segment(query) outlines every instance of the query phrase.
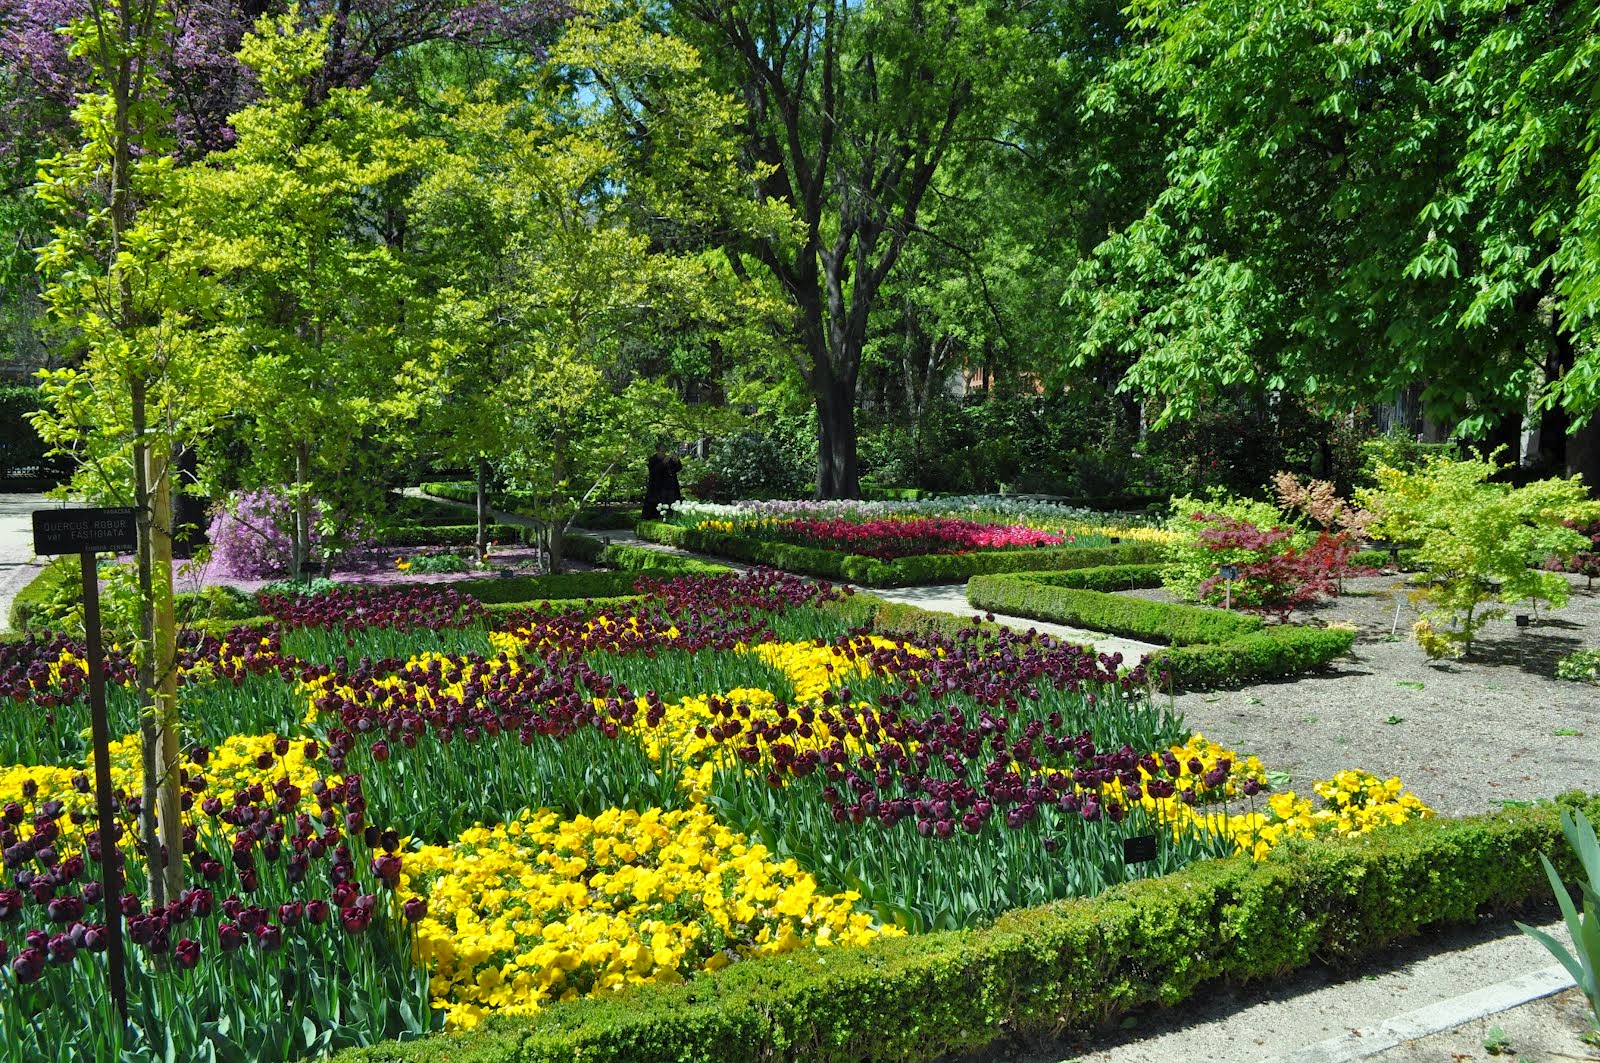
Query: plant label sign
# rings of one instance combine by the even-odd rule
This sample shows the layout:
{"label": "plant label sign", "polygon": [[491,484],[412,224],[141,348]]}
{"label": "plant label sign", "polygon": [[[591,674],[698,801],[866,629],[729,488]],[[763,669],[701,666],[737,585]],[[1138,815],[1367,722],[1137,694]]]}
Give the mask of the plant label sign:
{"label": "plant label sign", "polygon": [[[32,515],[35,554],[44,555],[80,554],[86,661],[89,689],[95,791],[99,836],[103,839],[115,838],[116,826],[109,753],[110,731],[106,701],[103,641],[95,554],[102,551],[130,552],[138,548],[136,510],[130,507],[35,510]],[[120,904],[112,902],[123,895],[123,882],[114,845],[101,846],[100,864],[107,937],[107,975],[111,997],[125,1022],[128,1015]]]}
{"label": "plant label sign", "polygon": [[86,552],[131,552],[137,549],[137,533],[136,510],[132,507],[63,509],[35,510],[32,514],[34,553],[46,556]]}
{"label": "plant label sign", "polygon": [[1157,839],[1155,835],[1141,835],[1125,838],[1123,844],[1125,864],[1130,865],[1156,860],[1157,855]]}

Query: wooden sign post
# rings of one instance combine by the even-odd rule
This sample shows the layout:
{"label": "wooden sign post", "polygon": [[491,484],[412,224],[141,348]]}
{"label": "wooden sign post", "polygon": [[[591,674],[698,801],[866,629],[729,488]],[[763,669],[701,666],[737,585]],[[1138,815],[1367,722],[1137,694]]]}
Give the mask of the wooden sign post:
{"label": "wooden sign post", "polygon": [[76,553],[80,554],[90,701],[103,907],[106,923],[109,990],[121,1016],[127,1018],[127,998],[122,931],[121,901],[123,878],[120,872],[109,758],[109,724],[107,710],[96,553],[103,551],[131,552],[137,548],[137,525],[134,508],[36,510],[32,513],[35,553],[42,556]]}

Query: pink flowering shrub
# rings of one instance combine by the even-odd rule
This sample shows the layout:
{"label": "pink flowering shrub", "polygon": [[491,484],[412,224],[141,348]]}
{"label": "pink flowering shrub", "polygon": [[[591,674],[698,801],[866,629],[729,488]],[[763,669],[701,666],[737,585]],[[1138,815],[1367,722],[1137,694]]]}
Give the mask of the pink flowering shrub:
{"label": "pink flowering shrub", "polygon": [[[212,560],[226,574],[245,579],[273,579],[291,577],[293,562],[292,535],[293,510],[287,494],[279,488],[263,488],[238,494],[232,504],[218,507],[208,528],[208,537],[212,547]],[[311,554],[315,557],[348,555],[352,551],[372,545],[367,531],[358,523],[344,536],[329,536],[319,529],[316,517],[321,508],[312,500]]]}
{"label": "pink flowering shrub", "polygon": [[1020,526],[995,525],[948,517],[912,517],[856,521],[837,519],[796,519],[766,524],[762,530],[771,537],[801,545],[846,551],[886,561],[913,555],[1061,545],[1067,541],[1063,536]]}
{"label": "pink flowering shrub", "polygon": [[[212,547],[212,560],[226,574],[245,579],[271,579],[292,576],[293,555],[291,531],[293,514],[289,500],[283,492],[269,487],[238,494],[231,505],[222,505],[216,509],[208,529],[208,537]],[[310,537],[314,547],[321,541],[314,526]]]}

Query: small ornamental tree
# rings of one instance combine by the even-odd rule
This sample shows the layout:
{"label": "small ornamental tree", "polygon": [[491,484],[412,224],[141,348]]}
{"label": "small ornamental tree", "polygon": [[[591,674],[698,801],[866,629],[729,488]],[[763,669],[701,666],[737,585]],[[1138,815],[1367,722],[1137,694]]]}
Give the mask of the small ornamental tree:
{"label": "small ornamental tree", "polygon": [[1342,531],[1357,539],[1363,537],[1372,518],[1371,514],[1339,496],[1332,482],[1310,479],[1303,483],[1292,473],[1283,470],[1272,477],[1272,485],[1281,506],[1288,513],[1302,515],[1327,532]]}
{"label": "small ornamental tree", "polygon": [[[1229,600],[1245,609],[1274,615],[1280,623],[1286,623],[1293,611],[1322,597],[1338,594],[1338,579],[1350,572],[1355,546],[1349,534],[1321,532],[1309,545],[1297,548],[1293,531],[1283,527],[1260,528],[1248,522],[1216,514],[1197,514],[1194,519],[1207,525],[1200,533],[1201,540],[1218,555],[1233,559],[1219,564],[1217,573],[1198,584],[1198,598],[1213,603]],[[1223,563],[1236,568],[1233,580],[1225,580],[1220,570]]]}
{"label": "small ornamental tree", "polygon": [[1417,544],[1417,561],[1431,581],[1415,596],[1425,609],[1413,632],[1431,658],[1469,655],[1474,637],[1488,621],[1506,616],[1507,607],[1519,602],[1543,600],[1558,608],[1567,602],[1569,588],[1564,575],[1534,568],[1550,555],[1571,556],[1590,542],[1566,522],[1600,518],[1600,503],[1590,501],[1581,477],[1542,480],[1519,488],[1489,481],[1497,469],[1496,455],[1459,461],[1433,456],[1410,472],[1380,465],[1376,471],[1377,488],[1358,490],[1357,501],[1374,514],[1372,532],[1390,541]]}

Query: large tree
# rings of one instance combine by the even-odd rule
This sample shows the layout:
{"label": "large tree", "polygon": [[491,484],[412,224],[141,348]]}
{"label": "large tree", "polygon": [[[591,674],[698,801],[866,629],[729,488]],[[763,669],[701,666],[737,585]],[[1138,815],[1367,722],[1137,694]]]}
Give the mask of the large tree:
{"label": "large tree", "polygon": [[1480,434],[1503,418],[1520,418],[1529,393],[1581,420],[1599,404],[1589,308],[1581,300],[1584,174],[1594,158],[1592,84],[1576,57],[1591,38],[1595,5],[1463,3],[1403,7],[1378,0],[1325,0],[1298,6],[1141,0],[1130,7],[1129,50],[1091,97],[1094,109],[1112,117],[1154,103],[1164,120],[1165,183],[1139,218],[1113,232],[1068,287],[1067,298],[1087,320],[1078,357],[1131,360],[1125,385],[1152,400],[1159,420],[1190,417],[1224,394],[1292,392],[1326,408],[1347,408],[1419,385],[1431,417],[1465,435]]}
{"label": "large tree", "polygon": [[[405,391],[397,377],[402,351],[396,343],[409,291],[408,276],[395,250],[364,224],[357,206],[376,198],[418,164],[422,146],[413,136],[411,113],[378,101],[370,87],[319,90],[334,20],[307,29],[291,16],[261,19],[240,52],[259,84],[260,99],[230,118],[238,142],[184,173],[186,211],[196,224],[199,249],[228,292],[223,312],[244,366],[241,385],[252,398],[239,412],[248,425],[257,475],[269,484],[292,483],[295,518],[291,536],[296,567],[309,557],[312,523],[335,509],[330,503],[364,484],[352,461],[363,438],[405,415]],[[314,500],[329,508],[318,515]]]}
{"label": "large tree", "polygon": [[74,116],[79,144],[44,163],[36,194],[56,218],[53,240],[39,251],[45,301],[74,362],[42,376],[46,406],[32,418],[45,442],[78,462],[71,488],[83,497],[134,506],[138,526],[137,577],[141,607],[135,656],[140,690],[144,791],[140,817],[141,846],[150,862],[153,901],[175,897],[182,886],[179,731],[173,577],[172,457],[176,447],[206,432],[216,378],[198,334],[209,287],[189,252],[182,219],[172,211],[175,183],[163,94],[157,71],[167,28],[163,0],[87,0],[83,14],[66,28],[85,75]]}
{"label": "large tree", "polygon": [[712,77],[742,98],[748,111],[744,148],[751,162],[765,168],[759,194],[790,204],[802,226],[798,241],[786,232],[727,242],[737,254],[771,272],[793,303],[801,367],[818,409],[818,495],[845,498],[859,494],[855,421],[858,384],[870,313],[917,228],[928,191],[958,145],[967,138],[992,135],[1012,60],[1020,53],[1030,18],[1043,18],[1044,5],[983,0],[753,0],[681,0],[670,7],[679,31],[701,48]]}
{"label": "large tree", "polygon": [[[522,83],[448,93],[440,101],[441,150],[431,153],[429,171],[411,196],[410,257],[432,294],[416,328],[424,350],[411,364],[428,379],[421,412],[446,455],[478,467],[480,543],[485,533],[485,485],[493,463],[530,505],[554,564],[560,564],[562,532],[584,500],[613,481],[649,451],[640,442],[687,425],[684,407],[667,388],[636,373],[624,357],[630,332],[711,320],[737,323],[742,306],[762,301],[732,275],[723,252],[674,235],[714,224],[747,233],[786,227],[785,209],[751,201],[748,176],[737,163],[738,103],[706,86],[694,49],[651,28],[634,12],[598,1],[579,11],[542,69],[521,72]],[[632,105],[645,84],[650,88],[648,119]]]}

